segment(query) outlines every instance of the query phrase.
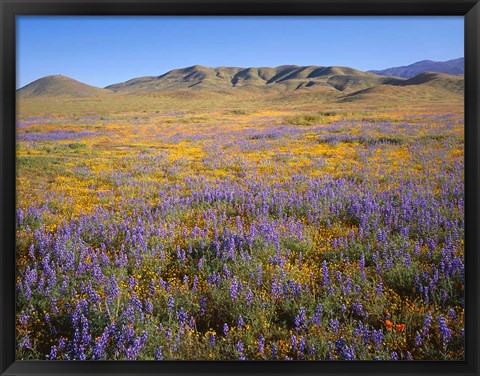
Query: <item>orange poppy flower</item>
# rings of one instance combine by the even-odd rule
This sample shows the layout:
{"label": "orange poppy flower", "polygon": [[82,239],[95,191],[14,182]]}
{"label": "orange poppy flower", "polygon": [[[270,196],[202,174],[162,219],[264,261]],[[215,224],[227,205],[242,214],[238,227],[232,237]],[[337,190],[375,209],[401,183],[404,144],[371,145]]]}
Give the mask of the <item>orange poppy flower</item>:
{"label": "orange poppy flower", "polygon": [[385,322],[387,329],[391,329],[393,327],[393,323],[389,320],[385,320]]}
{"label": "orange poppy flower", "polygon": [[283,345],[283,340],[279,340],[280,347],[281,346]]}
{"label": "orange poppy flower", "polygon": [[396,330],[399,331],[403,331],[405,328],[405,324],[397,324],[396,326]]}

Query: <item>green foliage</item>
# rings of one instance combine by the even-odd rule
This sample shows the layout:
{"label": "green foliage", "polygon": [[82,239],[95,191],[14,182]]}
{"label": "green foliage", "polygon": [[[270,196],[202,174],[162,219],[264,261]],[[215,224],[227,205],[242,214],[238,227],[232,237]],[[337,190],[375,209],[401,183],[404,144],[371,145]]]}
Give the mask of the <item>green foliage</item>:
{"label": "green foliage", "polygon": [[303,115],[289,116],[285,117],[283,121],[287,124],[294,125],[311,126],[320,124],[324,124],[327,120],[326,118],[332,115],[316,114],[307,114]]}

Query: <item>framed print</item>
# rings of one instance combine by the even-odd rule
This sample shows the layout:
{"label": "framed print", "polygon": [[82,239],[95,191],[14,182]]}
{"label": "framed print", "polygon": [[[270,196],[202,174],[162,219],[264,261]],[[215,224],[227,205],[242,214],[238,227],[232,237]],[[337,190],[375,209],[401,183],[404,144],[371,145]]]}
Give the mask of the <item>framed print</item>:
{"label": "framed print", "polygon": [[79,374],[353,374],[370,373],[478,375],[478,244],[479,6],[477,1],[407,2],[224,2],[104,1],[56,1],[2,1],[1,242],[1,375]]}

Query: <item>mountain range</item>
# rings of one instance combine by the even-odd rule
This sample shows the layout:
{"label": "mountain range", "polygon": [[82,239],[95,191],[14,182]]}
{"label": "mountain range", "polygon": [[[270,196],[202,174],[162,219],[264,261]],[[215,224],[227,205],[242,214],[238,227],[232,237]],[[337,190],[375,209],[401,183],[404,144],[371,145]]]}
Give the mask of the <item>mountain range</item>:
{"label": "mountain range", "polygon": [[225,67],[210,68],[198,65],[186,68],[172,70],[161,76],[152,76],[136,78],[122,83],[107,86],[106,89],[115,91],[138,92],[152,92],[166,90],[191,88],[222,89],[253,86],[262,87],[274,87],[278,90],[293,90],[313,87],[341,91],[364,88],[387,83],[396,83],[402,81],[395,78],[381,76],[345,67],[330,66],[332,67],[286,65],[275,67],[253,67],[249,68]]}
{"label": "mountain range", "polygon": [[[248,68],[232,67],[222,67],[212,68],[196,65],[190,67],[172,70],[160,76],[149,76],[136,78],[102,88],[91,86],[62,75],[54,75],[41,78],[17,90],[17,97],[21,99],[30,98],[57,98],[94,97],[136,94],[174,92],[179,93],[211,93],[232,95],[250,93],[272,93],[281,97],[285,92],[306,93],[315,93],[329,100],[351,100],[356,96],[364,96],[370,93],[396,91],[400,93],[402,87],[422,87],[435,97],[440,97],[446,92],[458,96],[463,95],[464,85],[463,76],[443,73],[422,72],[412,77],[399,77],[398,75],[408,76],[407,71],[392,71],[399,68],[391,68],[393,75],[386,75],[386,70],[381,73],[366,72],[347,67],[333,66],[308,66],[286,65],[275,67],[252,67]],[[423,62],[418,62],[415,69],[419,69]],[[423,67],[432,67],[424,63]]]}
{"label": "mountain range", "polygon": [[420,61],[407,66],[402,66],[389,68],[382,70],[369,70],[368,72],[384,76],[395,76],[405,78],[410,78],[425,72],[431,72],[444,73],[454,75],[464,75],[464,57],[442,62],[427,60]]}

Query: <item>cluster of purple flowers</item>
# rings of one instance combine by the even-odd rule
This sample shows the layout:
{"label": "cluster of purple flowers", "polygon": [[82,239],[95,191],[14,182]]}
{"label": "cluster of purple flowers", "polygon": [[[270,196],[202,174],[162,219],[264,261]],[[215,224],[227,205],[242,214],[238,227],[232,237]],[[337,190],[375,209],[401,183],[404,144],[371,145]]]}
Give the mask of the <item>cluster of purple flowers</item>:
{"label": "cluster of purple flowers", "polygon": [[[384,144],[410,130],[401,124],[364,124],[367,132],[385,132],[385,140],[335,134],[348,125],[341,122],[307,129],[317,140],[361,143],[352,153],[362,162],[351,171],[336,171],[319,175],[283,169],[282,158],[290,160],[296,153],[274,150],[272,160],[255,160],[229,155],[228,147],[242,151],[257,150],[290,137],[304,136],[305,128],[271,125],[270,129],[223,130],[217,143],[194,127],[189,139],[202,144],[201,159],[173,158],[171,151],[146,151],[121,157],[109,171],[78,165],[71,171],[98,202],[89,212],[70,214],[77,202],[63,192],[47,192],[42,203],[24,204],[16,210],[16,225],[21,238],[17,290],[19,343],[25,354],[38,345],[49,359],[179,359],[193,338],[203,338],[194,354],[223,354],[227,347],[239,360],[247,357],[309,359],[321,357],[350,360],[364,356],[397,359],[409,356],[395,336],[404,336],[419,347],[431,346],[439,339],[450,352],[463,334],[461,327],[464,277],[463,242],[463,164],[441,150],[427,150],[415,139],[402,145],[419,172],[411,175],[400,169],[393,175],[382,162],[372,170],[372,160],[379,151],[391,152]],[[427,313],[424,321],[407,320],[397,311],[377,319],[392,297],[402,300],[407,293],[426,311],[432,305],[435,309]],[[87,132],[65,132],[27,133],[20,131],[19,142],[50,141],[92,136]],[[198,163],[207,171],[221,167],[227,176],[220,178],[203,173],[188,174]],[[31,333],[40,319],[50,342]],[[178,143],[187,140],[189,135],[181,131],[170,138]],[[305,155],[308,162],[317,167],[330,164]],[[447,168],[432,173],[440,160]],[[421,349],[410,349],[412,358],[422,354]],[[68,215],[51,226],[64,210]],[[372,179],[371,173],[382,173],[382,179]],[[102,184],[109,188],[96,192]],[[274,171],[266,177],[263,170]],[[385,332],[385,320],[391,320]],[[213,327],[219,334],[208,332]],[[455,146],[453,138],[448,150]]]}

